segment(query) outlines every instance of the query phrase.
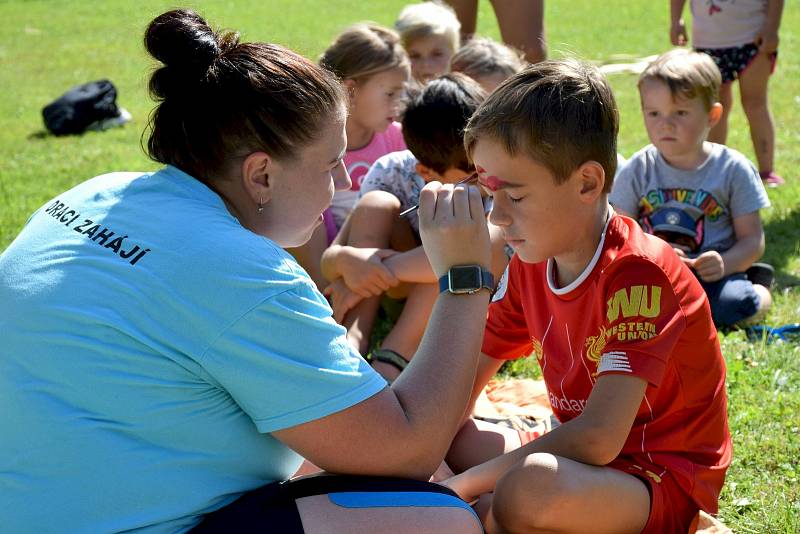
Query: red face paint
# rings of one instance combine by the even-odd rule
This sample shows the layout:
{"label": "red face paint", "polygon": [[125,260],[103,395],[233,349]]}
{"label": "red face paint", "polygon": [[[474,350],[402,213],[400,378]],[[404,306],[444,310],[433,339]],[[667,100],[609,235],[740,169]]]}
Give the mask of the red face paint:
{"label": "red face paint", "polygon": [[491,191],[494,192],[500,189],[508,183],[500,179],[495,176],[490,176],[485,178],[481,177],[478,179],[482,186]]}

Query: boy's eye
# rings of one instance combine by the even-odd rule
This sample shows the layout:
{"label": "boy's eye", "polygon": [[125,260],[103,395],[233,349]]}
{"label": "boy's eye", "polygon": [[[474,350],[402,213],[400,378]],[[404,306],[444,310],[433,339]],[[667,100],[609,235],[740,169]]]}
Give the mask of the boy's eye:
{"label": "boy's eye", "polygon": [[649,117],[656,117],[658,116],[658,112],[654,111],[651,111],[647,112],[647,114]]}
{"label": "boy's eye", "polygon": [[509,196],[508,195],[509,200],[513,203],[519,203],[525,197],[516,198]]}
{"label": "boy's eye", "polygon": [[684,116],[688,115],[689,112],[686,110],[678,110],[677,113],[678,116]]}

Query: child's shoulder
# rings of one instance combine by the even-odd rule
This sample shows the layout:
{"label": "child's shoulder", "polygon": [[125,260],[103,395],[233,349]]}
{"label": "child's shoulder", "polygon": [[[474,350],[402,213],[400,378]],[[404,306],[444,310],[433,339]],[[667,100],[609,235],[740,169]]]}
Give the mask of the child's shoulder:
{"label": "child's shoulder", "polygon": [[387,153],[376,160],[374,166],[386,169],[416,169],[417,160],[411,151],[407,149]]}

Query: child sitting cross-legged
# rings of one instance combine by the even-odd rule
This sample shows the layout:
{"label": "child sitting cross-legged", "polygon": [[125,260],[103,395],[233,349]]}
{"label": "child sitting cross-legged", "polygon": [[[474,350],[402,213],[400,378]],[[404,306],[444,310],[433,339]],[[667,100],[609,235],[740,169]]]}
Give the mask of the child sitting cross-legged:
{"label": "child sitting cross-legged", "polygon": [[488,532],[685,532],[700,509],[714,514],[732,452],[726,413],[725,365],[703,288],[668,243],[642,231],[636,221],[613,212],[607,200],[615,175],[618,112],[610,86],[595,67],[569,60],[539,62],[501,84],[472,116],[465,133],[465,144],[479,174],[479,183],[494,196],[489,222],[498,227],[515,252],[490,304],[471,402],[506,360],[534,355],[539,363],[554,414],[562,424],[540,437],[506,454],[499,435],[468,418],[453,442],[446,461],[459,474],[444,482],[468,502],[476,499]]}
{"label": "child sitting cross-legged", "polygon": [[358,23],[344,30],[325,51],[319,61],[320,65],[335,74],[341,81],[348,95],[348,113],[346,125],[347,145],[342,161],[352,181],[350,189],[335,191],[330,207],[323,214],[323,223],[316,228],[306,244],[289,250],[322,291],[327,284],[320,270],[321,255],[333,240],[357,201],[361,181],[374,161],[388,153],[405,149],[400,124],[396,121],[399,117],[410,72],[409,60],[400,43],[399,36],[392,30],[370,23]]}
{"label": "child sitting cross-legged", "polygon": [[[335,318],[348,328],[348,339],[362,354],[366,354],[381,295],[406,300],[402,312],[380,348],[372,353],[373,366],[388,379],[394,379],[415,353],[439,290],[437,281],[420,242],[417,211],[400,218],[401,212],[418,204],[420,191],[427,182],[456,183],[471,175],[473,168],[466,156],[463,144],[463,131],[468,119],[486,95],[479,85],[467,76],[453,73],[433,80],[409,101],[403,117],[403,135],[409,150],[392,153],[382,157],[374,163],[361,185],[361,198],[331,247],[323,254],[322,273],[332,282],[325,291],[331,298]],[[493,271],[497,280],[507,261],[502,240],[495,228],[493,235]]]}
{"label": "child sitting cross-legged", "polygon": [[763,264],[752,265],[763,254],[765,241],[759,210],[770,206],[765,189],[754,166],[745,156],[733,149],[706,141],[710,130],[720,119],[723,107],[717,101],[721,79],[719,71],[711,58],[705,54],[677,48],[661,55],[640,75],[639,88],[645,125],[651,144],[636,153],[620,171],[609,199],[619,212],[636,218],[644,229],[671,242],[684,263],[695,272],[708,296],[714,321],[718,327],[728,327],[742,322],[761,319],[770,305],[771,268]]}

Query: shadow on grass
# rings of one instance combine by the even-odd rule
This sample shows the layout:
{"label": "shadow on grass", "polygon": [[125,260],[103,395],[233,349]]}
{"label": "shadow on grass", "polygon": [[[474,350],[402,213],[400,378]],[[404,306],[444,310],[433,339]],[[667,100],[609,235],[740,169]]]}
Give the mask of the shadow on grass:
{"label": "shadow on grass", "polygon": [[774,218],[764,225],[764,230],[766,238],[766,249],[763,261],[770,263],[775,269],[777,282],[784,287],[796,286],[800,285],[800,278],[790,274],[785,271],[792,258],[797,256],[800,251],[800,207],[797,207],[781,218]]}
{"label": "shadow on grass", "polygon": [[27,138],[29,140],[39,140],[48,138],[55,137],[53,134],[48,131],[43,129],[43,130],[36,131],[28,135]]}

